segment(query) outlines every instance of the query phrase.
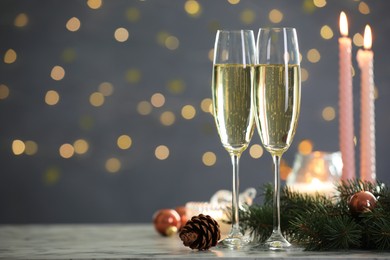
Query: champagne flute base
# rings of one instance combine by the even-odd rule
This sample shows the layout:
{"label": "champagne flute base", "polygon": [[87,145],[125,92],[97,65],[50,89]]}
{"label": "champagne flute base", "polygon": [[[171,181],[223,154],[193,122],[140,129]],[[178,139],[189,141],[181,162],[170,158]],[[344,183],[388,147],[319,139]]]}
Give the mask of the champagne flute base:
{"label": "champagne flute base", "polygon": [[281,251],[290,249],[292,246],[283,236],[283,235],[278,232],[273,232],[273,233],[267,240],[264,244],[264,247],[268,248],[270,250]]}
{"label": "champagne flute base", "polygon": [[227,248],[236,249],[246,247],[251,242],[249,238],[245,236],[241,235],[236,235],[232,236],[229,236],[219,242],[217,246],[219,248]]}

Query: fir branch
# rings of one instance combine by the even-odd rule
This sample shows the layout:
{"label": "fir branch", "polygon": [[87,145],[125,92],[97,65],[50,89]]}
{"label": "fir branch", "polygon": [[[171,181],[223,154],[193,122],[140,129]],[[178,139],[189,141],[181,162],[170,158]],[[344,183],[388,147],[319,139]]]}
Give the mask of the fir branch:
{"label": "fir branch", "polygon": [[362,231],[360,227],[351,217],[343,215],[339,215],[328,219],[328,223],[324,225],[323,232],[324,239],[324,243],[323,250],[346,249],[357,248],[361,245]]}
{"label": "fir branch", "polygon": [[378,197],[378,202],[385,211],[390,212],[390,188],[387,186],[383,184],[379,184],[379,183],[377,184],[381,187],[380,188],[377,194],[373,194]]}
{"label": "fir branch", "polygon": [[245,230],[249,230],[251,236],[255,238],[259,242],[263,242],[271,235],[273,227],[273,211],[272,207],[268,206],[268,205],[260,207],[260,206],[255,205],[248,207],[246,211],[240,211],[240,219],[241,227]]}
{"label": "fir branch", "polygon": [[380,250],[389,250],[390,248],[390,220],[385,218],[381,218],[383,219],[378,219],[377,221],[373,222],[371,226],[369,231],[371,234],[370,240],[374,243],[375,247],[373,248]]}
{"label": "fir branch", "polygon": [[272,184],[268,183],[263,186],[263,191],[262,195],[259,195],[264,197],[263,200],[264,200],[263,205],[267,206],[272,207],[273,200],[274,186]]}
{"label": "fir branch", "polygon": [[317,227],[315,221],[319,219],[313,214],[309,214],[307,215],[303,214],[298,216],[293,220],[291,220],[291,238],[295,241],[300,244],[305,245],[306,250],[319,250],[321,247],[320,231]]}
{"label": "fir branch", "polygon": [[[281,205],[281,228],[283,233],[291,242],[303,245],[306,250],[343,250],[352,248],[386,250],[390,249],[390,189],[382,183],[378,182],[374,184],[357,180],[351,180],[340,184],[337,188],[339,195],[331,198],[319,194],[311,195],[298,193],[286,188],[282,190],[280,199]],[[273,220],[273,185],[264,185],[262,194],[264,201],[262,205],[252,205],[240,211],[241,227],[250,232],[258,241],[263,242],[272,234]],[[363,213],[358,216],[352,214],[348,206],[350,197],[360,191],[371,191],[378,199],[376,207],[370,211]]]}
{"label": "fir branch", "polygon": [[[294,239],[306,246],[306,249],[311,251],[316,250],[342,249],[348,248],[356,243],[355,234],[360,232],[360,226],[352,224],[350,218],[344,218],[342,213],[327,203],[323,204],[316,204],[312,205],[312,208],[301,211],[291,222],[291,229]],[[359,241],[360,237],[356,240]],[[344,238],[347,242],[343,241]]]}
{"label": "fir branch", "polygon": [[371,211],[363,213],[359,217],[361,220],[362,229],[366,230],[365,237],[365,243],[366,243],[365,247],[375,249],[384,250],[390,248],[390,212],[380,207]]}
{"label": "fir branch", "polygon": [[385,189],[385,185],[379,182],[373,183],[356,179],[352,179],[352,180],[343,181],[339,184],[336,187],[339,193],[339,198],[342,200],[347,201],[349,200],[351,196],[360,191],[367,191],[371,192],[374,196],[378,197],[383,191]]}

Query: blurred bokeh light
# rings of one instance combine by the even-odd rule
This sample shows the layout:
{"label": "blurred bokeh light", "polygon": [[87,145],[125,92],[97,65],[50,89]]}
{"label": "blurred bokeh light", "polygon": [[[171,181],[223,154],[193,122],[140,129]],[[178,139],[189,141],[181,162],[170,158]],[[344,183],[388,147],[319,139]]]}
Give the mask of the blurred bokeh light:
{"label": "blurred bokeh light", "polygon": [[[338,123],[338,47],[339,29],[338,20],[340,11],[346,11],[352,43],[355,135],[359,136],[360,71],[356,61],[356,51],[363,46],[363,27],[369,23],[373,31],[373,50],[375,54],[375,87],[377,158],[377,179],[390,183],[389,166],[386,157],[389,145],[390,120],[387,114],[390,108],[389,76],[390,71],[389,42],[390,18],[388,13],[390,2],[383,0],[352,0],[338,1],[316,0],[245,0],[158,0],[119,0],[115,1],[101,0],[72,1],[48,0],[5,0],[0,2],[0,161],[0,223],[117,222],[150,222],[153,212],[162,208],[174,208],[190,201],[207,201],[218,189],[231,189],[231,161],[219,138],[212,115],[211,76],[215,34],[217,29],[253,29],[256,35],[259,27],[296,27],[299,39],[302,83],[302,105],[298,129],[292,145],[283,158],[283,179],[287,176],[296,153],[307,154],[315,150],[333,152],[339,150]],[[255,130],[252,141],[240,159],[240,189],[250,187],[258,188],[273,180],[271,156],[262,147],[260,138]],[[360,142],[356,137],[357,157]]]}

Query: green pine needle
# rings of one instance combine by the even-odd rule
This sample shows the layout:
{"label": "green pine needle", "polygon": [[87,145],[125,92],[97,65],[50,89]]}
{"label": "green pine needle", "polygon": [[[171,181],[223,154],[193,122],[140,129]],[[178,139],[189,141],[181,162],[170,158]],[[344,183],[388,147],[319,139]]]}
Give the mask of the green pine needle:
{"label": "green pine needle", "polygon": [[390,220],[388,219],[380,219],[373,223],[371,229],[370,227],[371,239],[375,246],[374,248],[381,250],[389,250],[390,248]]}
{"label": "green pine needle", "polygon": [[324,250],[344,249],[348,249],[357,248],[361,245],[362,231],[359,226],[350,216],[341,215],[343,216],[337,216],[329,219],[328,223],[324,225],[323,231],[325,240],[324,245]]}
{"label": "green pine needle", "polygon": [[367,230],[366,237],[367,248],[370,248],[382,250],[390,249],[390,211],[383,208],[377,208],[373,210],[365,213],[361,215],[361,223],[366,230]]}
{"label": "green pine needle", "polygon": [[241,211],[240,217],[241,225],[244,230],[249,230],[252,237],[256,238],[257,242],[263,242],[271,235],[273,227],[272,217],[273,213],[272,207],[266,206],[260,207],[254,206],[249,208],[245,211]]}
{"label": "green pine needle", "polygon": [[336,187],[339,193],[339,198],[342,200],[348,201],[351,196],[356,193],[360,191],[367,191],[371,192],[374,196],[378,197],[380,195],[386,190],[387,190],[386,186],[378,181],[378,182],[374,183],[353,179],[354,180],[343,181]]}
{"label": "green pine needle", "polygon": [[[340,195],[330,198],[320,194],[312,195],[298,193],[286,188],[282,190],[280,199],[281,207],[281,228],[283,233],[291,242],[300,244],[307,250],[334,250],[365,249],[390,250],[390,189],[382,183],[378,182],[374,184],[357,180],[351,180],[340,184],[336,187]],[[251,205],[240,211],[241,226],[243,230],[250,232],[256,240],[263,242],[272,234],[273,220],[273,186],[269,184],[263,187],[262,195],[264,202],[260,205]],[[375,208],[358,216],[351,214],[348,205],[350,197],[360,191],[370,191],[378,200]]]}

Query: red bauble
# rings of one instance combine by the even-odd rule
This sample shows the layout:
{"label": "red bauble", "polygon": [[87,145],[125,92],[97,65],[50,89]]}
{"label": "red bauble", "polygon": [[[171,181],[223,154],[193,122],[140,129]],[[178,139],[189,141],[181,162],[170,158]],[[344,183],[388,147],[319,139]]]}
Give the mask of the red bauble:
{"label": "red bauble", "polygon": [[188,221],[186,213],[186,207],[184,206],[178,206],[180,207],[176,207],[175,209],[180,216],[181,220],[181,227],[183,227],[187,222]]}
{"label": "red bauble", "polygon": [[157,211],[153,216],[153,220],[154,226],[157,232],[164,236],[170,236],[174,234],[178,231],[181,226],[181,220],[180,216],[175,210],[171,209],[164,209]]}
{"label": "red bauble", "polygon": [[371,192],[367,191],[360,191],[351,196],[351,197],[348,203],[349,208],[350,212],[354,215],[359,215],[359,214],[373,210],[376,206],[377,200],[376,198]]}

